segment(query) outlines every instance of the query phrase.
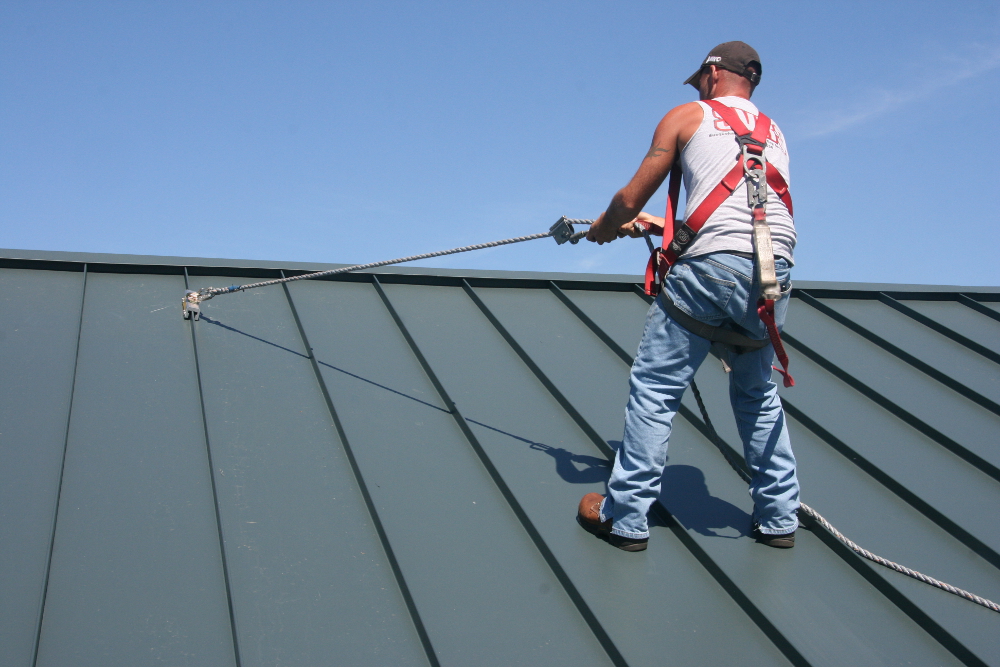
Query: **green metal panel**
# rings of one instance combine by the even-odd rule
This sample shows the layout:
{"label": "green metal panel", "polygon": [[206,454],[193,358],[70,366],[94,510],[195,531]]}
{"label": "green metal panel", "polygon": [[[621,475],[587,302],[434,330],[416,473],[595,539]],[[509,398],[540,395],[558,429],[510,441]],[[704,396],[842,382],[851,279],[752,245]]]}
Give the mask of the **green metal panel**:
{"label": "green metal panel", "polygon": [[[752,509],[745,486],[710,444],[684,420],[677,420],[669,465],[685,474],[667,474],[683,479],[688,488],[665,487],[665,503],[689,529],[693,537],[763,611],[788,637],[811,664],[885,665],[890,664],[954,665],[962,664],[895,605],[858,576],[853,569],[809,531],[798,530],[795,549],[779,553],[745,539],[727,539],[701,531],[710,504],[737,507],[748,516]],[[704,496],[690,492],[695,485],[688,477],[701,481],[690,469],[699,470],[704,476]],[[810,630],[821,626],[822,632]]]}
{"label": "green metal panel", "polygon": [[105,667],[110,664],[235,664],[191,339],[187,326],[177,314],[178,297],[183,291],[183,279],[176,276],[90,274],[88,280],[64,476],[37,664]]}
{"label": "green metal panel", "polygon": [[[1000,596],[1000,570],[971,551],[961,542],[869,475],[804,425],[792,418],[790,424],[803,494],[802,499],[863,547],[915,569],[994,599]],[[865,564],[873,573],[883,578],[988,664],[1000,664],[1000,655],[996,651],[996,623],[991,612],[879,566]],[[712,421],[734,450],[740,452],[742,448],[727,401],[728,377],[711,356],[696,376],[698,385],[710,403]],[[813,419],[823,419],[832,404],[819,402],[831,398],[828,379],[807,359],[794,356],[796,387],[783,391],[784,400],[801,407]],[[865,416],[854,414],[856,422],[867,423]]]}
{"label": "green metal panel", "polygon": [[888,338],[896,345],[993,401],[1000,402],[1000,368],[995,364],[987,361],[980,355],[952,340],[923,326],[909,317],[878,302],[869,300],[823,299],[823,303],[879,335]]}
{"label": "green metal panel", "polygon": [[[262,289],[204,304],[202,320],[195,325],[209,436],[212,449],[243,666],[327,664],[334,655],[341,664],[419,665],[428,663],[348,463],[282,288]],[[193,288],[230,283],[232,278],[198,277],[191,280]]]}
{"label": "green metal panel", "polygon": [[651,306],[643,299],[632,293],[570,289],[566,289],[562,292],[579,308],[603,331],[615,341],[623,351],[634,357],[642,336],[646,316]]}
{"label": "green metal panel", "polygon": [[12,667],[29,667],[32,663],[42,606],[72,390],[83,291],[84,273],[44,272],[3,268],[0,272],[0,378],[7,379],[0,384],[0,578],[0,664]]}
{"label": "green metal panel", "polygon": [[996,352],[1000,352],[1000,322],[974,310],[954,301],[920,301],[907,299],[900,302],[904,305],[966,337]]}
{"label": "green metal panel", "polygon": [[[993,526],[994,508],[1000,504],[1000,484],[928,437],[896,419],[890,412],[874,405],[842,383],[826,374],[808,359],[796,357],[797,387],[790,390],[782,390],[783,399],[813,417],[818,424],[906,488],[912,490],[921,498],[995,551],[1000,551],[1000,538]],[[808,387],[801,391],[795,391],[799,387]]]}
{"label": "green metal panel", "polygon": [[[837,367],[893,402],[900,407],[995,466],[1000,467],[1000,448],[992,434],[1000,433],[1000,416],[954,392],[910,365],[804,303],[794,302],[790,309],[786,329],[793,337]],[[792,343],[791,352],[797,359],[796,348]]]}
{"label": "green metal panel", "polygon": [[607,665],[608,660],[502,496],[410,350],[372,285],[304,282],[291,285],[290,290],[335,405],[369,487],[441,665],[503,665],[522,664]]}

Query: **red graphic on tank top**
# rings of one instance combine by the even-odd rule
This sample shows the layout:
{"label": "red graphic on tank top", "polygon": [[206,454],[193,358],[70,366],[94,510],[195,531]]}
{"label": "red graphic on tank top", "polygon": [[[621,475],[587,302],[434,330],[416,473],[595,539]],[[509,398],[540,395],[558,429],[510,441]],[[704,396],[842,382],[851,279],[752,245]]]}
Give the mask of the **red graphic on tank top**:
{"label": "red graphic on tank top", "polygon": [[[757,115],[738,108],[732,108],[749,131],[753,131],[756,125],[757,119]],[[715,129],[721,132],[728,132],[733,129],[724,121],[719,113],[713,110],[714,122]],[[772,121],[768,139],[777,144],[781,144],[781,135],[776,126]]]}

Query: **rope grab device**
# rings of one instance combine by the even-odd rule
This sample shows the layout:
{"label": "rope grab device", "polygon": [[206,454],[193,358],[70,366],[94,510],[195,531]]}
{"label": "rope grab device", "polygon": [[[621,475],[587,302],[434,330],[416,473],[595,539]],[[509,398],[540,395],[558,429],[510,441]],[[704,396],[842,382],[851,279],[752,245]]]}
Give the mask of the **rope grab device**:
{"label": "rope grab device", "polygon": [[594,220],[569,218],[562,216],[547,232],[416,255],[400,258],[350,266],[284,278],[243,285],[235,285],[221,288],[207,287],[197,291],[187,290],[182,301],[182,311],[183,319],[200,320],[200,304],[217,296],[262,287],[294,281],[320,278],[345,273],[443,256],[544,238],[552,237],[559,246],[565,243],[577,244],[588,232],[575,232],[572,225],[592,225]]}

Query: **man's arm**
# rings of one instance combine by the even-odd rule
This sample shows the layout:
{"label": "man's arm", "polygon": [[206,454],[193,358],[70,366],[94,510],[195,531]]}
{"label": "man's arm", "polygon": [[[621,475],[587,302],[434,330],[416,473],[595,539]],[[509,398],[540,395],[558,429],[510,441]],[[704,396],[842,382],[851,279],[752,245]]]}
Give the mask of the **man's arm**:
{"label": "man's arm", "polygon": [[648,201],[664,181],[680,152],[700,125],[704,113],[698,103],[689,103],[674,108],[658,123],[650,148],[632,179],[627,185],[616,193],[606,211],[600,215],[588,232],[587,239],[602,244],[614,240],[620,236],[631,235],[634,230],[622,228],[634,221]]}

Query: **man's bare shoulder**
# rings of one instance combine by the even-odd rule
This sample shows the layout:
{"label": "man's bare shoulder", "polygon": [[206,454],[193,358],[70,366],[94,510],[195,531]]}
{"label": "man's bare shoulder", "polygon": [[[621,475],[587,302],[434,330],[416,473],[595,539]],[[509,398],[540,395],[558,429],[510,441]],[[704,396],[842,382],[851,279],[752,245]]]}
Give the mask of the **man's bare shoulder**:
{"label": "man's bare shoulder", "polygon": [[660,126],[671,125],[679,129],[692,123],[699,124],[703,118],[704,111],[698,102],[689,102],[675,107],[668,112],[660,122]]}
{"label": "man's bare shoulder", "polygon": [[698,129],[704,117],[704,112],[700,104],[696,102],[690,102],[678,106],[669,111],[658,124],[654,138],[654,144],[665,145],[676,145],[678,151],[683,149],[686,144]]}

